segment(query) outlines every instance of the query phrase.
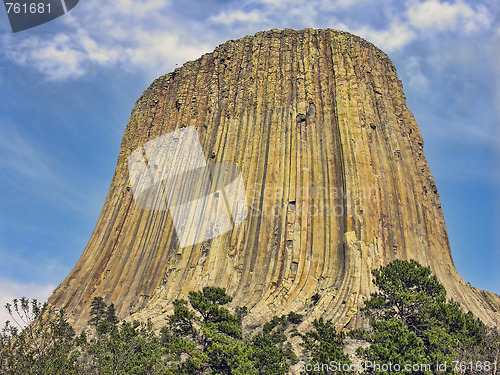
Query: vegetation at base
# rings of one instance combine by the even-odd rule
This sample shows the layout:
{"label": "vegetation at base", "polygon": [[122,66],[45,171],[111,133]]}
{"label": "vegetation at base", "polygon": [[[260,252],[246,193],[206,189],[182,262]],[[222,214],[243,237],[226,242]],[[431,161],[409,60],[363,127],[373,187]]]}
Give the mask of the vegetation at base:
{"label": "vegetation at base", "polygon": [[13,303],[5,306],[17,326],[13,326],[8,321],[2,330],[0,338],[0,374],[74,374],[72,364],[76,361],[74,349],[74,339],[75,333],[64,317],[64,310],[55,311],[47,305],[42,305],[35,300],[30,301],[25,298],[13,299]]}
{"label": "vegetation at base", "polygon": [[305,334],[297,332],[293,333],[302,339],[301,345],[309,360],[305,365],[310,364],[313,370],[309,371],[306,366],[304,366],[306,374],[322,374],[332,373],[329,371],[318,371],[314,370],[314,364],[328,364],[335,362],[345,364],[351,364],[349,357],[343,351],[345,337],[343,332],[338,333],[336,329],[331,321],[324,321],[322,317],[313,321],[313,329]]}
{"label": "vegetation at base", "polygon": [[[397,363],[402,365],[447,363],[447,370],[439,373],[458,373],[477,374],[493,373],[494,365],[499,360],[500,348],[500,337],[497,331],[488,327],[480,320],[475,318],[471,312],[465,313],[461,310],[459,303],[453,300],[447,301],[445,288],[431,272],[430,267],[424,267],[414,260],[407,261],[395,260],[386,266],[372,271],[374,282],[378,289],[365,304],[363,310],[370,322],[370,330],[356,330],[349,333],[351,337],[364,339],[371,344],[369,348],[359,348],[356,353],[363,359],[380,363]],[[436,369],[432,367],[431,371],[401,371],[401,373],[424,374],[436,373]],[[490,364],[490,371],[485,371],[485,362]]]}
{"label": "vegetation at base", "polygon": [[[199,291],[191,291],[186,298],[173,301],[173,313],[166,318],[164,327],[155,328],[151,322],[138,322],[118,321],[113,304],[107,305],[102,297],[94,298],[90,306],[90,318],[84,330],[77,337],[65,317],[64,311],[22,298],[5,305],[15,325],[7,322],[0,335],[0,374],[164,374],[168,375],[227,374],[287,374],[291,366],[299,361],[293,351],[289,339],[297,336],[302,347],[301,360],[305,373],[322,374],[329,373],[327,369],[316,370],[314,365],[336,363],[350,364],[350,358],[343,352],[346,333],[336,331],[334,322],[321,318],[314,320],[311,331],[300,333],[295,327],[302,322],[303,316],[293,312],[273,319],[245,335],[241,323],[247,312],[247,307],[227,308],[232,299],[223,288],[206,287]],[[370,329],[346,332],[349,336],[367,341],[370,347],[357,349],[359,358],[382,364],[390,363],[402,365],[448,363],[447,371],[442,373],[493,374],[493,365],[500,357],[500,337],[498,332],[488,327],[470,313],[464,313],[457,302],[446,300],[446,291],[429,269],[413,261],[395,261],[372,272],[377,289],[362,309],[370,323]],[[412,374],[436,373],[434,368],[429,371],[411,371]],[[366,374],[388,372],[367,370]],[[456,369],[451,365],[453,361],[460,361]],[[321,296],[317,295],[312,301],[316,304]],[[489,369],[484,366],[488,361],[491,365]]]}
{"label": "vegetation at base", "polygon": [[196,374],[264,374],[275,375],[288,373],[291,364],[298,362],[285,334],[285,329],[292,329],[302,321],[302,316],[292,312],[285,316],[274,318],[252,335],[243,335],[242,320],[246,313],[246,308],[237,308],[232,313],[225,307],[232,299],[222,288],[206,287],[201,291],[190,292],[187,300],[182,299],[174,301],[174,311],[166,320],[166,324],[157,332],[150,321],[145,323],[137,322],[118,321],[113,303],[108,306],[101,297],[94,298],[90,307],[90,318],[86,329],[77,337],[64,316],[64,310],[55,311],[46,305],[42,305],[35,300],[31,302],[24,298],[7,307],[13,319],[18,318],[15,322],[21,329],[16,328],[8,322],[2,331],[0,345],[0,374],[165,374],[169,375]]}
{"label": "vegetation at base", "polygon": [[[172,364],[169,368],[172,374],[287,374],[290,366],[296,359],[289,344],[286,344],[287,338],[283,332],[290,319],[284,318],[276,318],[265,324],[263,330],[251,337],[244,337],[242,330],[242,319],[246,313],[246,308],[237,308],[234,314],[223,306],[233,300],[222,288],[206,287],[202,291],[189,293],[188,300],[174,300],[174,313],[169,317],[167,325],[161,329],[161,341],[168,354],[168,360]],[[291,319],[298,323],[298,314],[294,314]]]}

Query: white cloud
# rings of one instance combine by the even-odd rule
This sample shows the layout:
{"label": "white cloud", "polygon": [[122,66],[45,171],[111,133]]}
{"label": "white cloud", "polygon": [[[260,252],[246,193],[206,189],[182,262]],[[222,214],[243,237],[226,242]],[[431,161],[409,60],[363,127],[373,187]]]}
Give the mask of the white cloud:
{"label": "white cloud", "polygon": [[174,65],[196,58],[209,51],[219,42],[249,33],[274,28],[291,28],[300,29],[306,27],[343,29],[362,36],[387,52],[399,50],[420,36],[446,30],[468,33],[479,32],[493,27],[492,11],[484,5],[468,5],[465,1],[421,0],[410,0],[396,4],[397,0],[378,0],[381,11],[374,14],[372,23],[369,15],[358,15],[355,9],[366,3],[373,7],[373,3],[366,0],[313,0],[306,2],[295,0],[250,0],[210,7],[204,19],[193,19],[175,12],[170,0],[118,0],[110,3],[97,0],[87,0],[55,22],[59,22],[58,32],[6,34],[3,38],[3,53],[19,64],[35,69],[51,80],[61,80],[80,77],[90,71],[105,68],[132,69],[147,73],[148,77],[160,75],[172,69]]}
{"label": "white cloud", "polygon": [[[140,1],[134,0],[115,0],[107,5],[113,7],[123,14],[136,14],[142,17],[152,11],[156,11],[161,9],[171,1],[161,0],[144,0]],[[99,9],[102,5],[102,2],[99,2]]]}
{"label": "white cloud", "polygon": [[[166,31],[162,32],[151,33],[141,30],[136,33],[134,37],[137,44],[125,48],[123,52],[129,62],[137,66],[141,66],[155,69],[160,69],[166,65],[175,63],[180,65],[186,61],[200,57],[204,53],[209,51],[211,47],[201,47],[197,45],[189,44],[185,44],[185,39],[180,36]],[[158,73],[161,74],[167,73],[166,70]]]}
{"label": "white cloud", "polygon": [[214,23],[219,24],[227,25],[231,25],[238,22],[251,23],[265,22],[265,17],[260,12],[256,11],[252,11],[247,13],[240,10],[232,11],[225,12],[227,11],[222,12],[217,15],[210,18],[209,20]]}
{"label": "white cloud", "polygon": [[116,49],[110,49],[98,44],[98,42],[91,37],[86,31],[79,30],[77,34],[78,42],[77,42],[81,47],[83,51],[82,54],[82,60],[86,54],[86,57],[91,61],[103,65],[108,65],[116,62],[120,60],[120,51]]}
{"label": "white cloud", "polygon": [[[354,5],[358,3],[363,2],[363,0],[337,0],[336,4],[341,7],[348,7]],[[327,1],[324,2],[326,3],[332,2],[327,0]]]}
{"label": "white cloud", "polygon": [[429,29],[433,28],[439,30],[461,28],[468,32],[472,32],[480,30],[484,28],[489,28],[491,24],[491,17],[488,11],[484,6],[480,6],[474,9],[462,1],[457,1],[452,3],[448,2],[442,2],[438,0],[427,0],[423,2],[411,2],[408,7],[407,14],[408,19],[411,25],[418,29]]}
{"label": "white cloud", "polygon": [[[308,5],[313,5],[321,10],[330,10],[334,9],[347,8],[357,4],[364,3],[369,3],[374,1],[372,0],[312,0],[305,2],[301,0],[247,0],[241,3],[241,4],[257,6],[265,6],[280,7],[288,9],[299,9],[303,8]],[[380,2],[386,2],[392,0],[377,0]],[[277,14],[277,16],[281,16],[283,14]]]}
{"label": "white cloud", "polygon": [[416,56],[412,56],[408,58],[408,59],[404,70],[407,76],[406,78],[407,86],[414,90],[427,90],[429,87],[429,82],[426,76],[422,73],[421,64],[421,58]]}
{"label": "white cloud", "polygon": [[50,79],[66,78],[71,76],[76,77],[83,75],[84,71],[82,65],[83,53],[75,49],[67,35],[61,33],[54,35],[51,39],[46,40],[36,37],[29,38],[17,43],[13,37],[6,38],[7,50],[7,55],[19,64],[34,67]]}
{"label": "white cloud", "polygon": [[[381,30],[374,29],[370,27],[364,27],[356,29],[351,29],[350,32],[360,36],[371,42],[379,48],[386,52],[391,52],[401,48],[408,44],[416,37],[416,33],[407,25],[399,22],[391,23],[388,28]],[[349,28],[345,26],[347,30]]]}
{"label": "white cloud", "polygon": [[131,67],[157,75],[166,73],[168,68],[177,63],[196,58],[213,48],[190,38],[189,24],[179,24],[167,7],[169,2],[161,0],[122,0],[111,2],[103,2],[99,0],[89,0],[79,4],[76,8],[61,18],[61,22],[65,27],[64,31],[53,34],[32,33],[7,35],[3,38],[4,52],[8,57],[21,65],[33,67],[51,80],[61,80],[80,77],[89,71],[97,68],[121,66],[127,68]]}
{"label": "white cloud", "polygon": [[[11,303],[14,298],[20,299],[18,298],[25,297],[31,299],[36,299],[41,303],[45,302],[52,293],[56,286],[51,284],[47,285],[41,285],[33,282],[25,283],[7,279],[0,279],[0,328],[3,328],[4,323],[8,320],[14,325],[16,325],[4,307],[7,303]],[[20,320],[17,321],[22,324]],[[14,314],[16,318],[18,317]]]}

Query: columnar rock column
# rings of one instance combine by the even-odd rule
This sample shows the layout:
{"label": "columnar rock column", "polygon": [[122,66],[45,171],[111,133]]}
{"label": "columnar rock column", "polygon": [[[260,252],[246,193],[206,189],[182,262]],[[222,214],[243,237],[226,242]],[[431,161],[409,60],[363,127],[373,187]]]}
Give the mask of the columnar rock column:
{"label": "columnar rock column", "polygon": [[[373,289],[371,270],[394,259],[414,259],[430,267],[447,288],[448,294],[489,324],[498,325],[500,321],[500,296],[471,287],[461,278],[454,267],[437,189],[423,153],[423,141],[413,116],[406,106],[405,97],[394,66],[383,52],[359,37],[339,31],[306,29],[262,32],[220,45],[215,50],[154,81],[137,101],[124,134],[115,174],[101,214],[88,244],[76,266],[50,298],[50,304],[68,309],[71,321],[79,329],[87,321],[92,297],[103,296],[106,302],[115,304],[119,317],[152,318],[160,322],[171,307],[171,301],[205,286],[223,286],[234,298],[232,306],[248,306],[249,314],[244,322],[250,328],[269,319],[274,315],[295,311],[305,315],[301,329],[306,329],[312,320],[320,316],[333,319],[339,328],[360,326],[363,320],[358,308]],[[144,210],[134,202],[127,162],[133,151],[157,137],[190,126],[195,127],[207,163],[228,163],[240,167],[245,186],[248,214],[245,220],[230,231],[204,242],[181,248],[169,210]]]}

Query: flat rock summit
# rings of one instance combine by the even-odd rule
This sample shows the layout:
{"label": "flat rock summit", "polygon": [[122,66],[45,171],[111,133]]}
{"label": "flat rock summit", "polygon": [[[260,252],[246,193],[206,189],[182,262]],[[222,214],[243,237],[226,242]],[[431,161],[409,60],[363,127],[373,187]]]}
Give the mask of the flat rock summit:
{"label": "flat rock summit", "polygon": [[[249,312],[242,323],[249,329],[278,315],[292,311],[305,315],[299,329],[306,330],[315,318],[333,319],[338,329],[363,326],[363,317],[359,310],[374,288],[370,271],[395,259],[413,259],[431,268],[446,288],[449,296],[490,325],[500,326],[500,296],[475,288],[463,280],[454,267],[438,191],[423,152],[424,143],[412,113],[407,107],[402,85],[388,56],[369,42],[346,32],[308,29],[297,31],[287,29],[261,32],[222,44],[213,51],[155,80],[136,102],[124,134],[116,168],[104,206],[89,242],[74,268],[49,298],[49,304],[67,309],[69,321],[79,330],[87,322],[93,297],[102,296],[106,303],[115,303],[118,318],[147,319],[161,323],[172,309],[172,301],[205,286],[224,287],[233,298],[230,306],[248,306]],[[147,209],[134,198],[134,182],[128,167],[131,154],[159,136],[182,130],[194,131],[207,167],[216,164],[236,166],[241,173],[247,210],[245,217],[230,230],[201,242],[182,246],[172,209]],[[185,184],[178,189],[188,191],[192,186]]]}

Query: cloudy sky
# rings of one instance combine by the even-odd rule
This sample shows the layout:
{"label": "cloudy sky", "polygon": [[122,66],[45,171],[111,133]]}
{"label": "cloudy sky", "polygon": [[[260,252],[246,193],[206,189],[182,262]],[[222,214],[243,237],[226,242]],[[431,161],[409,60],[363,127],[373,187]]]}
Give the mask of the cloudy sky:
{"label": "cloudy sky", "polygon": [[[12,34],[5,11],[0,8],[0,305],[20,296],[44,300],[69,272],[82,252],[97,220],[114,172],[122,135],[135,101],[154,78],[210,51],[223,42],[272,28],[330,28],[348,31],[363,37],[385,51],[393,61],[403,82],[409,108],[413,111],[424,138],[426,155],[439,190],[456,267],[463,277],[473,285],[500,294],[500,170],[500,63],[500,6],[496,0],[332,0],[286,1],[280,0],[206,1],[132,0],[80,0],[78,6],[64,16],[38,27]],[[0,323],[7,318],[2,309]]]}

